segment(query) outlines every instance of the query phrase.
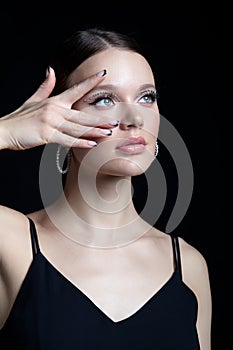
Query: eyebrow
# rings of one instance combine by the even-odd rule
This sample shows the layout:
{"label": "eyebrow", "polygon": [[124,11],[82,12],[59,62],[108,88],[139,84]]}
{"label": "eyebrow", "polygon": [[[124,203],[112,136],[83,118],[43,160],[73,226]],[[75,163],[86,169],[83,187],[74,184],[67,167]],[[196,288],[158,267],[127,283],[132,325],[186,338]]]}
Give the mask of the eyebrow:
{"label": "eyebrow", "polygon": [[[93,92],[94,91],[108,90],[115,91],[117,90],[117,87],[114,85],[110,84],[107,84],[103,85],[94,87],[91,91]],[[138,91],[141,91],[147,89],[155,89],[156,91],[155,85],[151,84],[144,84],[139,87]]]}

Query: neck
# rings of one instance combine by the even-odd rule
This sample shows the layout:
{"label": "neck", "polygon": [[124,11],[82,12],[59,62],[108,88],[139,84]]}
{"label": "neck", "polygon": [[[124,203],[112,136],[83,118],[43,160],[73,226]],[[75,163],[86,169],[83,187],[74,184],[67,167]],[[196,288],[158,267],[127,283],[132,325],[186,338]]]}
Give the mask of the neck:
{"label": "neck", "polygon": [[137,214],[132,201],[131,178],[127,177],[112,176],[103,174],[98,174],[96,177],[89,173],[85,173],[81,175],[75,172],[71,172],[67,178],[64,190],[64,194],[67,201],[72,209],[79,217],[90,225],[105,228],[109,228],[118,227],[119,223],[123,224],[127,224],[128,219],[132,219]]}
{"label": "neck", "polygon": [[142,220],[135,209],[132,199],[132,186],[130,177],[126,177],[112,176],[104,174],[99,174],[94,178],[90,172],[80,175],[76,169],[68,174],[66,181],[64,191],[50,209],[49,215],[53,222],[55,221],[59,231],[63,233],[70,238],[82,244],[90,246],[108,248],[123,245],[133,241],[148,230],[149,225]]}

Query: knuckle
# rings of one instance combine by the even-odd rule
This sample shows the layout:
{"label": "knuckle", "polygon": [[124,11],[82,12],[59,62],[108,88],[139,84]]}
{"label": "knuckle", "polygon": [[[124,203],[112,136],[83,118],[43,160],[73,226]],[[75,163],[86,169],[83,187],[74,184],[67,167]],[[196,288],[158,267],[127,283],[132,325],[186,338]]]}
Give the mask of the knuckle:
{"label": "knuckle", "polygon": [[82,128],[82,135],[87,134],[87,133],[90,134],[92,132],[93,128],[94,127],[90,127],[86,126]]}
{"label": "knuckle", "polygon": [[40,119],[42,123],[48,123],[52,114],[52,109],[50,104],[46,103],[41,107],[40,114]]}
{"label": "knuckle", "polygon": [[81,129],[79,125],[75,125],[75,126],[72,131],[73,131],[73,134],[77,136],[80,136],[82,133]]}
{"label": "knuckle", "polygon": [[68,109],[67,108],[65,115],[64,114],[64,119],[69,121],[77,123],[78,122],[80,122],[80,112],[76,110]]}
{"label": "knuckle", "polygon": [[46,126],[49,126],[53,128],[60,128],[64,122],[64,120],[59,114],[52,110],[50,110],[41,114],[40,119],[41,124],[46,128]]}
{"label": "knuckle", "polygon": [[50,141],[52,137],[51,134],[52,134],[50,129],[45,125],[44,124],[41,128],[41,136],[43,140],[45,143],[49,143],[49,141]]}
{"label": "knuckle", "polygon": [[87,132],[91,129],[89,127],[77,126],[76,131],[76,136],[77,134],[80,138],[81,137],[87,133],[89,133]]}
{"label": "knuckle", "polygon": [[42,106],[42,108],[43,112],[47,113],[48,112],[52,109],[53,104],[49,101],[45,101]]}

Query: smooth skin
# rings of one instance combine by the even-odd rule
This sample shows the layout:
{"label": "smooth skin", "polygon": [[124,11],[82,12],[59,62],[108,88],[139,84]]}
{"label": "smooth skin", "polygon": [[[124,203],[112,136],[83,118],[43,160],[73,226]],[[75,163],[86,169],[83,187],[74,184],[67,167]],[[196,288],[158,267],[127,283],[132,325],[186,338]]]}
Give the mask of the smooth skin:
{"label": "smooth skin", "polygon": [[[85,293],[92,302],[114,322],[126,319],[139,310],[152,296],[156,294],[171,276],[174,270],[172,249],[170,236],[149,225],[139,217],[132,203],[130,181],[122,183],[122,179],[129,180],[147,168],[149,164],[143,160],[154,151],[159,126],[157,102],[147,98],[141,88],[146,85],[153,87],[155,83],[151,69],[147,61],[139,54],[114,48],[106,50],[91,57],[80,65],[70,76],[68,89],[59,95],[49,98],[55,83],[55,73],[52,68],[42,85],[23,105],[11,114],[0,119],[0,145],[2,149],[22,150],[50,143],[58,143],[72,148],[73,157],[64,192],[68,203],[74,212],[92,227],[88,232],[91,238],[91,243],[98,245],[99,229],[122,227],[131,220],[138,220],[137,227],[145,234],[129,244],[113,249],[92,248],[77,243],[81,231],[85,232],[85,227],[77,226],[78,221],[65,212],[64,198],[59,198],[50,208],[50,212],[46,208],[29,214],[36,224],[42,254],[73,284]],[[4,325],[32,260],[32,254],[28,220],[25,215],[10,208],[0,206],[0,329]],[[183,280],[198,298],[198,314],[197,327],[201,350],[210,350],[211,316],[211,293],[207,265],[203,255],[180,237]],[[112,155],[113,160],[106,163],[99,171],[96,182],[99,195],[106,200],[115,200],[117,183],[119,200],[115,202],[124,208],[113,213],[103,212],[101,207],[93,208],[83,200],[77,180],[77,175],[81,162],[88,153],[92,151],[99,157],[103,156],[103,148],[108,159]],[[117,127],[113,125],[115,121],[108,117],[108,113],[99,113],[99,105],[110,110],[118,102],[138,106],[143,106],[156,117],[151,125],[154,129],[144,129],[142,125],[145,121],[132,113],[127,114]],[[119,155],[118,148],[119,142],[132,136],[142,136],[147,140],[146,151],[136,155]],[[107,86],[117,96],[110,99],[105,97],[95,105],[90,105],[90,98],[102,86]],[[89,185],[91,164],[86,170],[86,180]],[[51,219],[49,213],[59,221],[60,231]],[[107,69],[107,75],[100,77],[95,75],[103,69]],[[97,201],[96,195],[90,188],[89,198]],[[68,239],[61,231],[70,232],[74,240]],[[113,130],[110,136],[104,134],[102,130]],[[90,141],[98,142],[96,147],[87,143]],[[88,115],[87,110],[93,112]]]}

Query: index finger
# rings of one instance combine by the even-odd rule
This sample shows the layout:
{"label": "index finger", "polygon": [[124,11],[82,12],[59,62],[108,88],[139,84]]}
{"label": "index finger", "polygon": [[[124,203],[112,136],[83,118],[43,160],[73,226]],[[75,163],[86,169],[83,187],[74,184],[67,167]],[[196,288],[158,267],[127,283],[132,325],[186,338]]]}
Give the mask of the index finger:
{"label": "index finger", "polygon": [[74,85],[70,88],[69,88],[60,94],[54,97],[55,99],[59,99],[60,104],[64,106],[65,107],[71,107],[74,103],[75,102],[81,98],[89,91],[101,81],[102,81],[107,72],[106,71],[105,69],[91,76],[79,83]]}

